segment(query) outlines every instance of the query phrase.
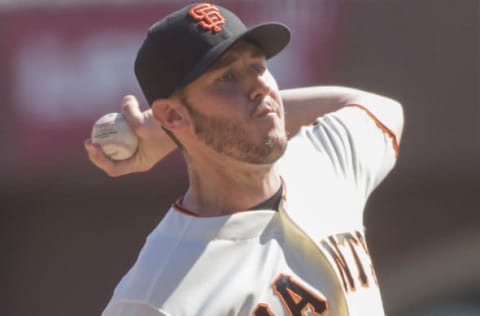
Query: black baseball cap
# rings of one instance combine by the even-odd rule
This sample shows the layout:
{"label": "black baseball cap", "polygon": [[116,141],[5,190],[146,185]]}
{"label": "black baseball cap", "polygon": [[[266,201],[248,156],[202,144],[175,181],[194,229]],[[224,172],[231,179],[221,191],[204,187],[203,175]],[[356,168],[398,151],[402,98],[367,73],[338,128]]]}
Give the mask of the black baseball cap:
{"label": "black baseball cap", "polygon": [[279,23],[266,23],[247,28],[241,20],[231,11],[220,6],[207,3],[194,3],[170,14],[157,22],[150,27],[144,41],[137,54],[135,62],[135,74],[142,90],[150,106],[157,98],[168,98],[176,89],[184,87],[202,74],[226,51],[239,40],[245,40],[251,42],[263,51],[267,59],[279,53],[288,43],[290,39],[290,31],[286,25]]}

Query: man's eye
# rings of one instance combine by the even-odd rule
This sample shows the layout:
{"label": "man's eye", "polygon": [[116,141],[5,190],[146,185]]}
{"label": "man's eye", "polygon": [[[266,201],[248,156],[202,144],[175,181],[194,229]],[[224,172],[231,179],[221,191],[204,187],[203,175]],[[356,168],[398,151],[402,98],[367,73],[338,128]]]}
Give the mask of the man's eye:
{"label": "man's eye", "polygon": [[262,74],[266,71],[266,67],[262,64],[254,64],[256,65],[252,65],[252,67],[258,74]]}
{"label": "man's eye", "polygon": [[235,79],[235,74],[231,71],[229,71],[225,73],[217,80],[222,81],[234,81]]}

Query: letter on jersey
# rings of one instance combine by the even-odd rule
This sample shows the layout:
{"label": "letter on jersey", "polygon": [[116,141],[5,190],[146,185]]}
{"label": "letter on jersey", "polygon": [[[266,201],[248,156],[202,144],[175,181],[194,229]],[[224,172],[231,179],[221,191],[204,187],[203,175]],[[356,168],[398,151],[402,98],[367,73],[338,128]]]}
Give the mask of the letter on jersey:
{"label": "letter on jersey", "polygon": [[[328,305],[326,299],[317,294],[314,294],[298,282],[294,280],[289,276],[281,273],[274,282],[273,287],[275,294],[278,296],[289,315],[294,316],[324,316],[328,309]],[[257,316],[276,316],[270,309],[268,305],[263,304],[259,304],[252,315]]]}
{"label": "letter on jersey", "polygon": [[366,287],[370,287],[372,283],[378,286],[378,284],[369,253],[363,236],[359,231],[352,233],[343,233],[323,239],[320,243],[329,255],[335,264],[338,272],[341,277],[344,289],[347,293],[355,291],[358,286]]}

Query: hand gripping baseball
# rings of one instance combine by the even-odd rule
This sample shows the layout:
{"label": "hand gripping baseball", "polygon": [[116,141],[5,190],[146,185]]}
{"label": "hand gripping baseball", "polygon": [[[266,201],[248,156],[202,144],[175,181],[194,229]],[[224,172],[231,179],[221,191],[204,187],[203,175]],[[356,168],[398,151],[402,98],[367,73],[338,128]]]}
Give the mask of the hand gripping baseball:
{"label": "hand gripping baseball", "polygon": [[85,140],[85,147],[90,161],[96,166],[104,171],[110,176],[115,177],[137,172],[142,172],[150,170],[155,164],[176,148],[174,143],[163,130],[160,124],[154,117],[151,110],[141,111],[137,99],[132,95],[128,95],[123,98],[121,108],[121,112],[138,139],[138,147],[133,156],[125,160],[112,160],[102,151],[101,146],[97,144],[93,144],[91,139]]}

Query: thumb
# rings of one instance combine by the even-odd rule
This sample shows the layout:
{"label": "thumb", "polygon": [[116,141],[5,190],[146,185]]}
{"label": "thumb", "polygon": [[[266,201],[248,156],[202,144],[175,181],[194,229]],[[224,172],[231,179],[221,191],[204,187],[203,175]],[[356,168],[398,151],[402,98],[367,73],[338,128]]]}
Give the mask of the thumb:
{"label": "thumb", "polygon": [[134,128],[143,123],[143,117],[137,98],[133,95],[125,95],[122,100],[121,111],[124,116],[132,128]]}

